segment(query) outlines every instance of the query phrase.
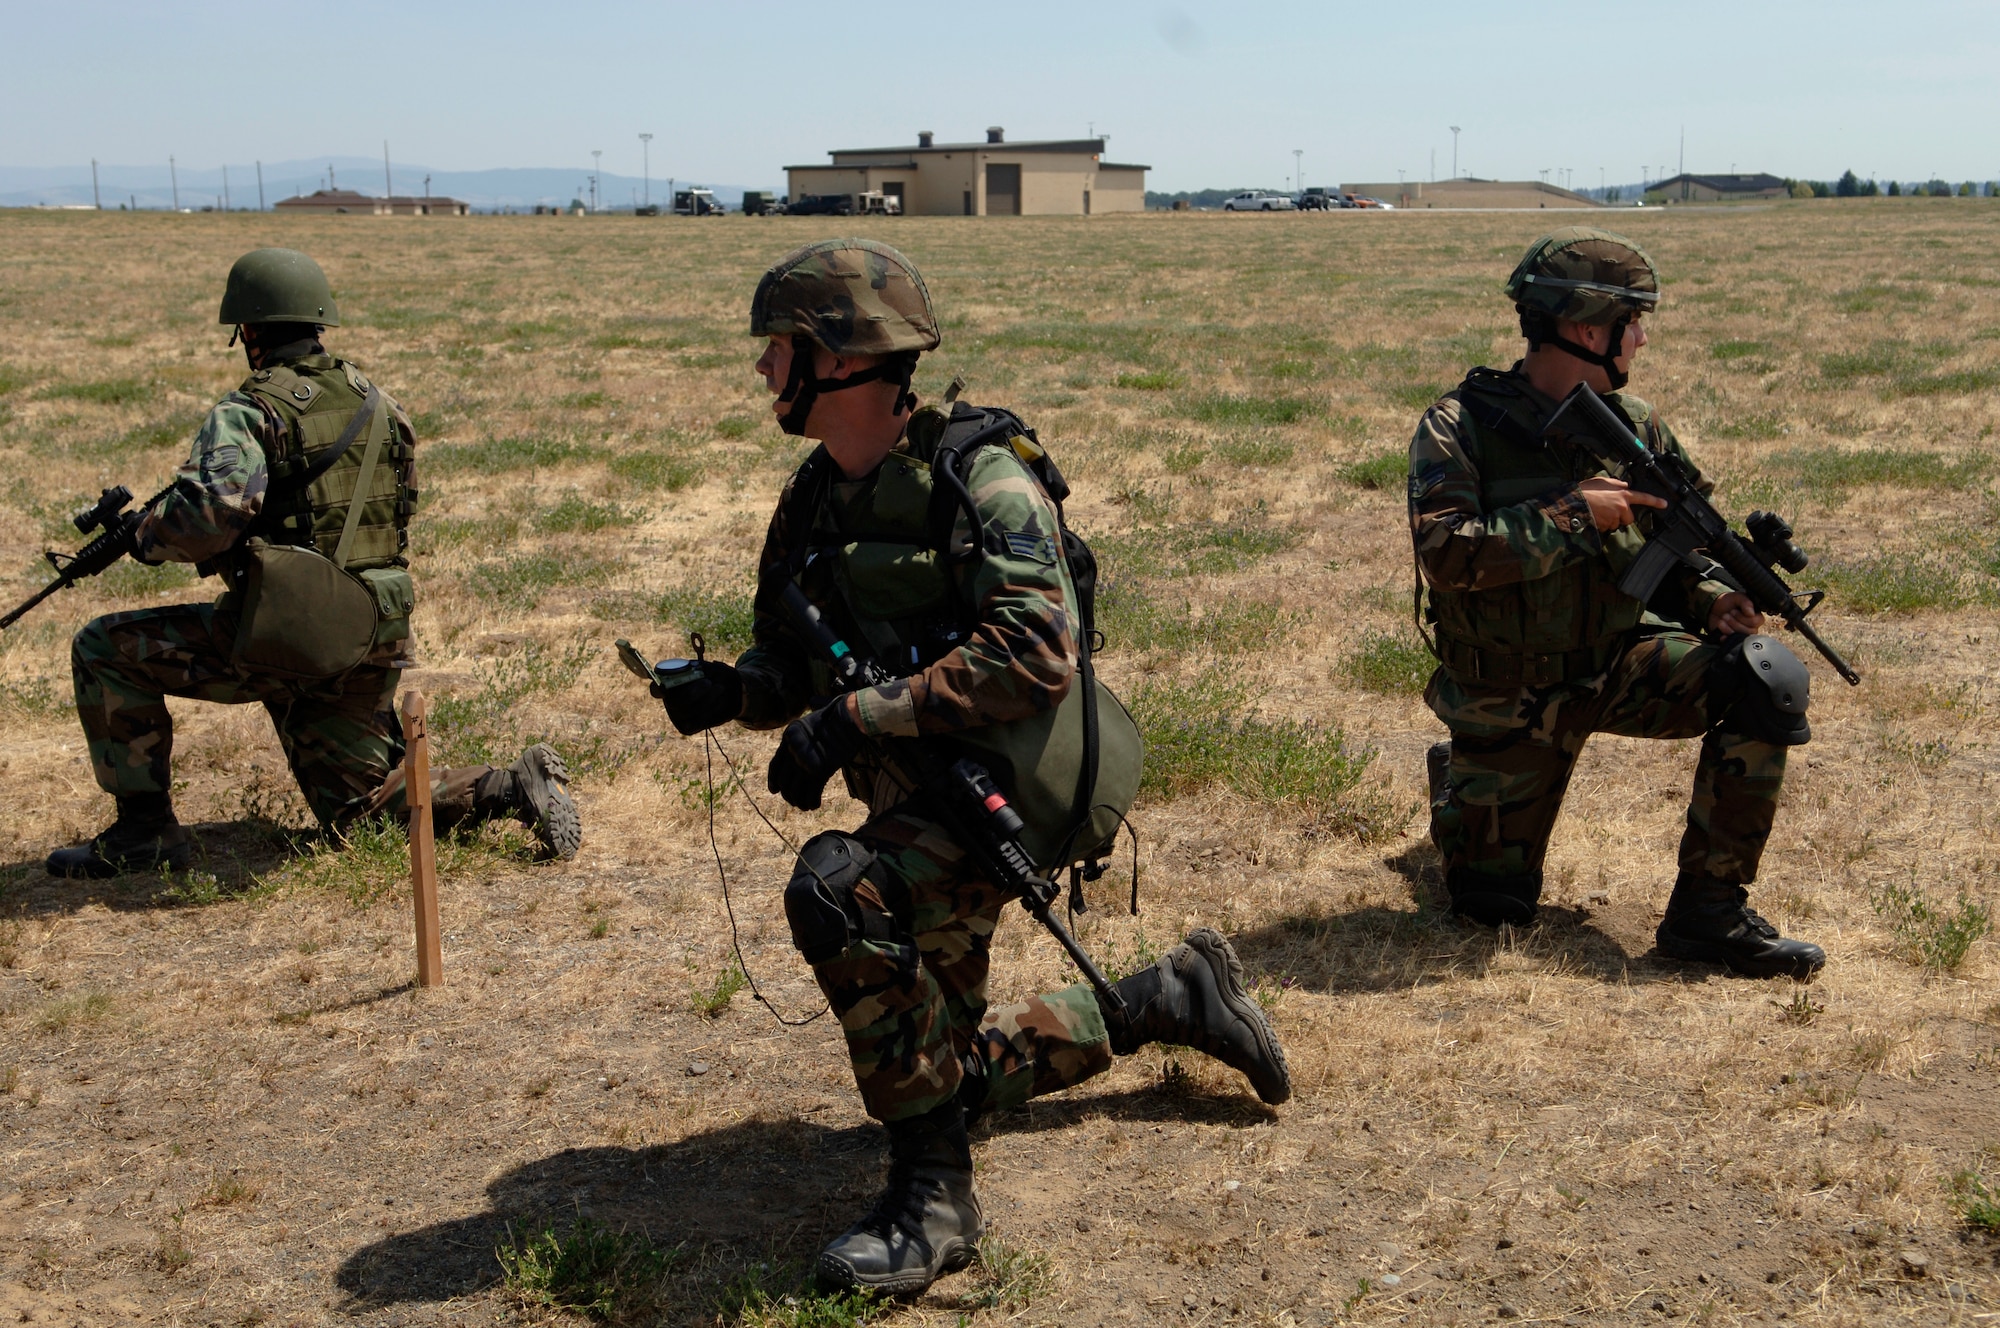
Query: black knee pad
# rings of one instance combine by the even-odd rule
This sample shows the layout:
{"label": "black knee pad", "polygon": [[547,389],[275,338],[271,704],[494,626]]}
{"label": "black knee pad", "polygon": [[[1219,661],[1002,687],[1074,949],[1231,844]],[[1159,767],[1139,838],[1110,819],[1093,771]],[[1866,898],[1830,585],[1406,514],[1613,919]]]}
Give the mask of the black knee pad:
{"label": "black knee pad", "polygon": [[1474,872],[1461,868],[1449,868],[1445,876],[1453,913],[1483,925],[1496,928],[1504,923],[1519,926],[1531,925],[1536,915],[1543,879],[1540,873],[1516,876],[1500,876]]}
{"label": "black knee pad", "polygon": [[1805,745],[1812,736],[1808,719],[1810,676],[1805,664],[1784,643],[1771,636],[1756,634],[1735,638],[1717,662],[1710,695],[1722,703],[1714,708],[1714,725],[1781,746]]}
{"label": "black knee pad", "polygon": [[824,832],[807,841],[799,851],[798,861],[784,894],[784,904],[795,947],[810,964],[826,963],[843,953],[862,937],[884,930],[885,916],[871,908],[864,908],[852,892],[876,861],[876,855],[858,840],[840,832]]}

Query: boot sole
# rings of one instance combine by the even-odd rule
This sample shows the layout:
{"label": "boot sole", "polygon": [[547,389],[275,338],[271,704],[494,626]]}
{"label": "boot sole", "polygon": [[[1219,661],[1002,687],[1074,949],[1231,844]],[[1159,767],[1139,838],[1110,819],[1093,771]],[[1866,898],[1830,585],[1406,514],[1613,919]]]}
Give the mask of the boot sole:
{"label": "boot sole", "polygon": [[192,863],[193,853],[190,847],[178,852],[165,853],[151,859],[121,858],[114,861],[96,855],[74,867],[59,866],[53,853],[45,860],[45,869],[50,876],[59,879],[86,879],[105,880],[128,874],[182,872]]}
{"label": "boot sole", "polygon": [[525,752],[520,763],[527,772],[522,776],[523,792],[535,818],[531,827],[551,858],[565,861],[573,859],[580,849],[581,837],[580,815],[564,788],[569,780],[569,773],[559,754],[547,744],[537,744]]}
{"label": "boot sole", "polygon": [[976,1259],[976,1236],[972,1242],[960,1237],[948,1243],[933,1266],[878,1278],[863,1277],[843,1261],[821,1254],[815,1262],[815,1279],[835,1287],[864,1289],[892,1295],[912,1295],[924,1291],[943,1275],[963,1270]]}
{"label": "boot sole", "polygon": [[1224,937],[1213,929],[1204,927],[1191,932],[1184,943],[1207,963],[1216,975],[1218,991],[1229,1010],[1250,1026],[1265,1064],[1275,1067],[1276,1083],[1267,1086],[1247,1075],[1261,1100],[1270,1105],[1278,1105],[1288,1100],[1292,1093],[1288,1063],[1281,1045],[1262,1009],[1247,993],[1240,959]]}
{"label": "boot sole", "polygon": [[1679,961],[1706,963],[1722,967],[1738,975],[1755,979],[1790,977],[1796,981],[1809,982],[1823,969],[1825,961],[1823,953],[1817,961],[1809,960],[1790,961],[1774,960],[1764,963],[1748,962],[1732,955],[1725,949],[1712,943],[1688,940],[1664,932],[1656,934],[1656,949],[1662,956]]}

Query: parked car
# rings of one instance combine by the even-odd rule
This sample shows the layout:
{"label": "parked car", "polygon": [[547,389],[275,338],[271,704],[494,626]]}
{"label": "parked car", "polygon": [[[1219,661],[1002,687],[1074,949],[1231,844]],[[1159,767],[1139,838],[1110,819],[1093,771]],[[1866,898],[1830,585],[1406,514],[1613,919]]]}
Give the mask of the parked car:
{"label": "parked car", "polygon": [[1295,210],[1296,205],[1288,195],[1261,190],[1244,190],[1226,199],[1222,205],[1223,211],[1272,211]]}
{"label": "parked car", "polygon": [[1328,189],[1320,187],[1311,187],[1304,190],[1295,202],[1299,210],[1328,210],[1355,206],[1338,189]]}
{"label": "parked car", "polygon": [[851,194],[807,194],[790,203],[786,208],[787,215],[827,215],[848,216],[854,214],[854,200]]}
{"label": "parked car", "polygon": [[1346,196],[1351,200],[1349,205],[1355,207],[1388,210],[1395,210],[1394,205],[1375,198],[1350,194]]}
{"label": "parked car", "polygon": [[759,216],[782,212],[782,205],[775,202],[772,193],[765,191],[746,190],[743,195],[742,208],[744,214],[750,216]]}

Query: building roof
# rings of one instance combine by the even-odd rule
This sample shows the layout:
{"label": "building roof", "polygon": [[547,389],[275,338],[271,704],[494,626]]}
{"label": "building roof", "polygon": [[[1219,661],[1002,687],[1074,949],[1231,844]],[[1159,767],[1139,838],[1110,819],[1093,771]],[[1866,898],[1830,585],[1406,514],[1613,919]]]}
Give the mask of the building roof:
{"label": "building roof", "polygon": [[1107,140],[1102,137],[1073,140],[1014,141],[990,142],[986,141],[934,144],[929,146],[903,145],[875,148],[831,149],[832,156],[934,153],[948,153],[993,150],[1004,152],[1082,153],[1101,154]]}
{"label": "building roof", "polygon": [[391,206],[439,205],[460,206],[460,200],[441,195],[421,196],[391,196],[384,198],[345,189],[319,189],[308,195],[299,195],[277,201],[276,207],[293,206],[372,208],[384,202]]}
{"label": "building roof", "polygon": [[1649,191],[1663,190],[1683,183],[1711,189],[1721,192],[1754,192],[1785,188],[1785,180],[1767,173],[1701,174],[1686,173],[1647,185]]}

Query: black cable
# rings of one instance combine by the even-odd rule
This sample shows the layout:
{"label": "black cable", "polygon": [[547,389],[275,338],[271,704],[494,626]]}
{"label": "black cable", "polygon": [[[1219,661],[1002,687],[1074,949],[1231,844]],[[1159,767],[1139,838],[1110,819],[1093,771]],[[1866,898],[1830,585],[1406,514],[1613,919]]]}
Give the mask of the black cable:
{"label": "black cable", "polygon": [[712,773],[713,754],[721,754],[740,791],[766,826],[797,858],[798,850],[775,825],[756,802],[732,759],[710,729],[704,732],[706,787],[709,841],[717,868],[730,927],[733,952],[738,966],[758,1003],[762,1004],[781,1025],[788,1027],[804,1027],[830,1012],[830,1002],[812,1015],[797,1019],[788,1018],[762,993],[743,956],[733,902],[715,829],[715,807],[717,800]]}

